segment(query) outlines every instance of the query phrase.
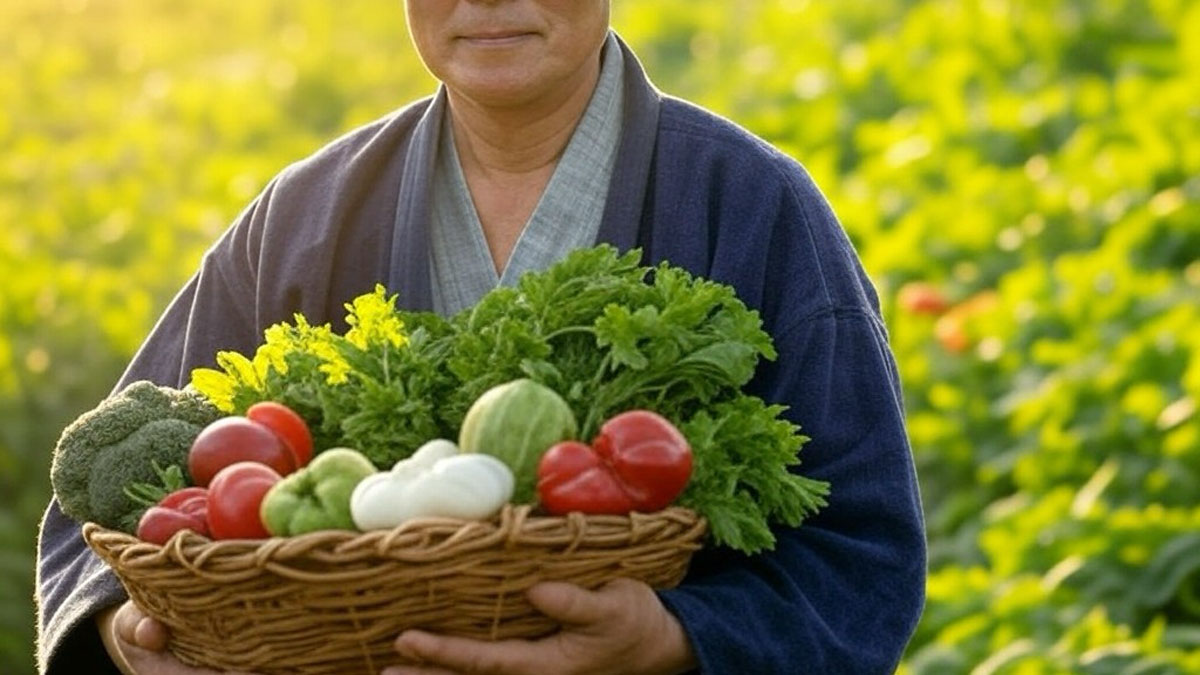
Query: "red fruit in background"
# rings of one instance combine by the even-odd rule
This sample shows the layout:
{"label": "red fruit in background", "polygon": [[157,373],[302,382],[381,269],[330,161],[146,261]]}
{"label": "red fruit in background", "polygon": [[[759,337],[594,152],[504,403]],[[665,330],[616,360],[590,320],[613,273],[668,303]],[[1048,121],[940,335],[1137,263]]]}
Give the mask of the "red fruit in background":
{"label": "red fruit in background", "polygon": [[283,440],[293,454],[296,468],[306,466],[313,456],[313,440],[308,426],[301,416],[289,407],[275,401],[263,401],[250,406],[244,415],[249,419],[267,427]]}
{"label": "red fruit in background", "polygon": [[262,539],[270,536],[262,522],[260,515],[261,502],[272,486],[282,479],[281,475],[266,465],[250,461],[234,463],[222,469],[213,479],[210,485],[207,518],[212,539]]}
{"label": "red fruit in background", "polygon": [[911,314],[934,315],[940,314],[948,309],[949,303],[944,294],[937,286],[927,282],[914,281],[904,284],[898,291],[898,302],[902,309]]}
{"label": "red fruit in background", "polygon": [[969,330],[978,317],[994,311],[1000,304],[1000,297],[995,291],[985,290],[975,294],[952,308],[939,318],[934,327],[934,336],[946,351],[957,354],[965,352],[972,346],[972,333],[977,333],[977,330]]}
{"label": "red fruit in background", "polygon": [[258,462],[270,467],[280,475],[287,475],[296,469],[295,457],[285,442],[270,428],[244,417],[232,416],[217,420],[203,429],[194,441],[188,455],[188,469],[193,482],[200,486],[208,486],[218,472],[234,463],[244,461]]}
{"label": "red fruit in background", "polygon": [[934,334],[942,348],[949,352],[957,354],[965,352],[970,346],[970,340],[967,335],[963,317],[958,314],[947,314],[939,319],[934,327]]}

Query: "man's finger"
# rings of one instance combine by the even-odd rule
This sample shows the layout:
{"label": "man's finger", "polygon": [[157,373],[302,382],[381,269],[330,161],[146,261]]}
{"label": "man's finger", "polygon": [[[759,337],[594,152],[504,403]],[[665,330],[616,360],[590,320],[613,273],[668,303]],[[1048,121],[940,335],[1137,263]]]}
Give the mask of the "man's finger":
{"label": "man's finger", "polygon": [[[440,636],[418,631],[410,630],[400,634],[395,643],[395,648],[404,657],[457,673],[466,673],[472,675],[503,675],[536,672],[536,666],[541,660],[539,643],[523,640],[509,640],[493,642],[446,636]],[[409,672],[419,673],[430,672],[418,669]]]}
{"label": "man's finger", "polygon": [[460,673],[433,666],[393,666],[384,669],[380,675],[461,675]]}
{"label": "man's finger", "polygon": [[606,615],[604,604],[593,593],[573,584],[557,582],[544,582],[536,585],[528,591],[527,596],[531,604],[548,617],[566,625],[578,625],[592,623]]}
{"label": "man's finger", "polygon": [[169,634],[166,628],[161,622],[149,617],[143,617],[137,624],[134,632],[135,644],[141,648],[156,652],[165,650],[168,644]]}
{"label": "man's finger", "polygon": [[136,644],[136,629],[144,615],[139,608],[131,602],[127,601],[119,607],[113,619],[116,635],[124,642],[130,644]]}
{"label": "man's finger", "polygon": [[169,633],[165,626],[156,620],[147,616],[131,601],[127,601],[118,610],[114,619],[114,623],[118,637],[124,642],[151,651],[159,652],[166,649],[169,639]]}
{"label": "man's finger", "polygon": [[574,584],[558,582],[544,582],[534,585],[526,595],[533,606],[547,616],[565,625],[584,625],[598,622],[613,617],[619,608],[617,596],[625,590],[621,584],[622,580],[616,580],[596,591],[589,591]]}

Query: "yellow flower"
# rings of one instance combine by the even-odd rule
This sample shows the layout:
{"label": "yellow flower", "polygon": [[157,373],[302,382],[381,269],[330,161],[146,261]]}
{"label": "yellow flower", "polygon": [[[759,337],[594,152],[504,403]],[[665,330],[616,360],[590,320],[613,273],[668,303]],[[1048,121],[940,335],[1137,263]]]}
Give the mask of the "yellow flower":
{"label": "yellow flower", "polygon": [[345,336],[347,340],[361,350],[367,350],[374,345],[389,345],[393,347],[399,347],[405,344],[408,338],[402,321],[395,313],[395,295],[388,297],[383,285],[376,285],[374,292],[359,296],[345,306],[349,313],[346,319],[351,328]]}

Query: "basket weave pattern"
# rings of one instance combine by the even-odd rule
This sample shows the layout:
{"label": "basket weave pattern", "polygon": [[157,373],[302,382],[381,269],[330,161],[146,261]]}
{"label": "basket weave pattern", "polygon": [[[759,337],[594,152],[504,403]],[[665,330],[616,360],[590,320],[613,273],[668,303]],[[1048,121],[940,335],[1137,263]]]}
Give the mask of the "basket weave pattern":
{"label": "basket weave pattern", "polygon": [[89,523],[82,528],[85,541],[112,567],[136,604],[172,629],[171,650],[186,664],[231,670],[249,670],[262,673],[374,673],[401,660],[391,645],[397,635],[408,628],[482,639],[527,638],[551,634],[558,626],[529,606],[523,592],[539,580],[565,580],[593,589],[616,577],[636,578],[658,589],[678,585],[705,532],[706,522],[691,510],[675,507],[648,515],[547,517],[531,515],[529,506],[507,506],[495,520],[479,522],[430,518],[412,522],[393,530],[364,533],[332,531],[258,541],[233,540],[215,541],[184,531],[162,547]]}

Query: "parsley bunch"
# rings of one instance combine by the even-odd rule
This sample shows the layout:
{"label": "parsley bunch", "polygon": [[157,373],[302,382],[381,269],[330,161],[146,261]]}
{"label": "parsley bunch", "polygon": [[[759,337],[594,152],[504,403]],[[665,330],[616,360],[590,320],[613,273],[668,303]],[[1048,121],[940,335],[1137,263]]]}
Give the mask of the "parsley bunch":
{"label": "parsley bunch", "polygon": [[608,417],[630,409],[650,409],[673,421],[689,440],[694,454],[694,474],[679,502],[705,515],[715,542],[748,553],[774,547],[770,521],[795,526],[824,505],[829,485],[793,473],[802,444],[807,440],[795,425],[780,417],[783,406],[770,406],[741,390],[754,374],[759,358],[774,359],[777,355],[757,313],[748,309],[728,286],[692,276],[688,271],[664,263],[652,268],[639,265],[640,250],[620,255],[610,245],[576,251],[545,272],[524,275],[515,288],[494,290],[473,307],[454,317],[449,369],[460,383],[448,417],[459,422],[474,399],[493,385],[526,376],[558,391],[580,419],[580,438],[589,440]]}

